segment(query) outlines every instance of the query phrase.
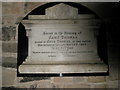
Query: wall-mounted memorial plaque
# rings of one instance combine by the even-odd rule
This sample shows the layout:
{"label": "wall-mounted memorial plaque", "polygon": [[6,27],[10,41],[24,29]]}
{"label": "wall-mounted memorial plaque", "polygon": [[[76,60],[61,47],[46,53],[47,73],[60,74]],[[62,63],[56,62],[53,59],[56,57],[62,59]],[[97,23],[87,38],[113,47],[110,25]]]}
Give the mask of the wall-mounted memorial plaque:
{"label": "wall-mounted memorial plaque", "polygon": [[[97,36],[100,35],[98,31],[100,27],[100,20],[95,18],[95,14],[79,14],[78,16],[78,12],[77,8],[72,7],[61,3],[61,4],[56,5],[47,9],[46,10],[46,15],[30,15],[28,16],[28,20],[23,20],[22,23],[25,27],[27,33],[25,34],[28,38],[28,55],[25,61],[19,67],[19,72],[22,73],[77,73],[106,72],[108,71],[107,65],[105,65],[101,59],[98,54],[97,40]],[[64,9],[60,9],[63,8],[64,6]]]}

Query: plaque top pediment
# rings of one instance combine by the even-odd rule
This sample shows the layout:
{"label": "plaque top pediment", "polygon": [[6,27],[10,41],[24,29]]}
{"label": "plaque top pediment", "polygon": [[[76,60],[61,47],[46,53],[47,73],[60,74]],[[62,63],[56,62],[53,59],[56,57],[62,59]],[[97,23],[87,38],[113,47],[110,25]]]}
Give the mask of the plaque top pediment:
{"label": "plaque top pediment", "polygon": [[58,18],[56,17],[66,18],[64,17],[68,18],[66,17],[73,18],[77,16],[78,16],[78,9],[62,3],[59,4],[54,6],[47,9],[46,10],[46,15],[50,17],[55,17]]}

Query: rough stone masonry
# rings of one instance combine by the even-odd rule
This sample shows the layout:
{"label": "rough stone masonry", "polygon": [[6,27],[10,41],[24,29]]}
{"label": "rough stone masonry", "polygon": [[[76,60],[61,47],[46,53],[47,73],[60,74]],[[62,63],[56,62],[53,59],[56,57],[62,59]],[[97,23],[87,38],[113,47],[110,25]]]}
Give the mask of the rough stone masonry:
{"label": "rough stone masonry", "polygon": [[[118,4],[114,3],[79,3],[91,9],[103,19],[106,25],[107,31],[107,41],[108,53],[109,71],[109,76],[96,76],[72,77],[53,77],[47,81],[39,81],[47,85],[47,86],[44,87],[63,88],[118,88],[118,65],[118,61],[120,57],[118,54],[119,50],[118,49],[120,44],[119,43],[120,40],[118,38],[119,34],[119,30],[120,28],[118,23],[119,21],[119,16],[117,12],[117,10]],[[35,82],[27,83],[23,83],[25,84],[20,83],[18,78],[16,74],[12,75],[10,79],[12,79],[13,82],[11,82],[8,77],[9,77],[9,71],[13,70],[15,74],[16,72],[16,70],[15,71],[12,69],[16,69],[17,55],[17,33],[16,29],[15,29],[18,24],[26,14],[35,8],[41,5],[45,4],[46,3],[36,2],[3,2],[2,5],[2,41],[2,55],[3,53],[2,59],[3,63],[2,66],[6,69],[2,69],[5,71],[1,74],[4,75],[5,73],[5,76],[3,78],[4,81],[3,86],[6,87],[10,86],[21,87],[25,87],[26,84],[29,89],[31,85],[35,85]],[[40,89],[42,87],[39,82],[37,85]],[[112,13],[108,11],[112,9]],[[6,80],[5,78],[8,78],[6,82]]]}

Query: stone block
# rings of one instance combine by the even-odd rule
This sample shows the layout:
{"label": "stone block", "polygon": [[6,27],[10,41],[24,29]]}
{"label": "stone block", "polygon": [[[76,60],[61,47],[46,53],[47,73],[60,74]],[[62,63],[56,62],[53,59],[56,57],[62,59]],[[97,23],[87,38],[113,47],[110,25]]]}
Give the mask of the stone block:
{"label": "stone block", "polygon": [[89,76],[87,81],[91,83],[96,83],[101,82],[105,82],[106,80],[105,76]]}
{"label": "stone block", "polygon": [[2,87],[2,67],[0,63],[0,87]]}
{"label": "stone block", "polygon": [[53,88],[57,88],[55,89],[59,88],[63,88],[64,86],[63,87],[64,83],[54,83],[53,86]]}
{"label": "stone block", "polygon": [[65,88],[90,88],[91,86],[85,83],[84,84],[80,84],[74,83],[76,84],[66,84],[62,87]]}
{"label": "stone block", "polygon": [[14,86],[16,87],[19,88],[28,88],[32,89],[43,88],[53,88],[53,84],[50,83],[50,80],[37,80],[39,81],[34,81],[23,83],[18,83]]}
{"label": "stone block", "polygon": [[77,83],[81,82],[85,82],[87,78],[88,77],[73,77],[73,82]]}
{"label": "stone block", "polygon": [[16,84],[20,83],[20,81],[24,78],[22,77],[16,77],[15,79],[15,83],[13,84],[18,85]]}
{"label": "stone block", "polygon": [[54,83],[69,83],[67,82],[72,83],[73,81],[73,77],[52,77],[51,79],[53,84]]}
{"label": "stone block", "polygon": [[11,63],[12,64],[17,62],[16,58],[12,57],[3,57],[2,59],[2,63]]}
{"label": "stone block", "polygon": [[15,24],[19,24],[23,18],[22,14],[21,16],[19,15],[12,15],[4,16],[3,14],[2,20],[2,24],[5,28],[7,26],[11,26],[15,27]]}
{"label": "stone block", "polygon": [[9,27],[2,27],[2,40],[5,41],[15,40],[16,38],[16,27],[12,26],[7,26]]}
{"label": "stone block", "polygon": [[24,2],[3,2],[2,5],[2,14],[5,15],[23,15],[24,13]]}
{"label": "stone block", "polygon": [[4,53],[3,51],[2,56],[2,57],[6,58],[10,57],[17,58],[17,53],[8,53],[10,52]]}
{"label": "stone block", "polygon": [[110,88],[118,88],[119,84],[119,81],[117,80],[113,80],[115,81],[108,81],[107,83],[107,87]]}
{"label": "stone block", "polygon": [[[2,21],[3,26],[7,26],[11,25],[12,27],[15,23],[15,15],[5,16],[3,14]],[[2,27],[4,28],[6,27]]]}
{"label": "stone block", "polygon": [[107,88],[107,85],[105,84],[97,84],[99,85],[94,85],[93,89],[94,88]]}
{"label": "stone block", "polygon": [[56,83],[52,86],[55,88],[60,88],[64,90],[74,88],[90,88],[91,86],[91,85],[84,83],[72,83],[72,84],[68,82],[69,83]]}
{"label": "stone block", "polygon": [[41,83],[38,83],[37,88],[53,88],[53,84],[51,84],[49,80],[41,80]]}
{"label": "stone block", "polygon": [[15,42],[3,42],[2,45],[2,51],[5,52],[16,53],[17,51],[17,43]]}
{"label": "stone block", "polygon": [[17,58],[11,57],[3,57],[2,60],[2,66],[5,67],[9,67],[16,68],[17,66]]}
{"label": "stone block", "polygon": [[16,69],[10,69],[12,68],[6,69],[8,68],[2,68],[2,80],[3,78],[2,83],[3,87],[13,86],[14,85],[14,81],[17,75],[16,73]]}
{"label": "stone block", "polygon": [[42,2],[26,2],[24,5],[25,9],[25,13],[31,12],[31,10],[33,10],[38,7],[46,3]]}
{"label": "stone block", "polygon": [[0,25],[0,41],[2,41],[2,30]]}

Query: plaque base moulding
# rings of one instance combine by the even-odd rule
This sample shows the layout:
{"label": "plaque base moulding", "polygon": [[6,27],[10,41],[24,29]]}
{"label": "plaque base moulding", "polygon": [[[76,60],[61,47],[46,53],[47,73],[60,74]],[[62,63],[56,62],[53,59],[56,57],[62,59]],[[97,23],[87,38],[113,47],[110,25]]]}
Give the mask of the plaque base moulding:
{"label": "plaque base moulding", "polygon": [[27,64],[25,61],[23,64],[19,66],[19,71],[20,73],[31,74],[50,74],[55,73],[53,74],[57,73],[55,74],[60,73],[107,73],[108,69],[108,65],[105,64],[100,62],[101,63],[91,63],[87,64],[89,63],[84,64],[86,63],[80,64],[81,63],[77,64],[34,64],[36,63],[32,64]]}

